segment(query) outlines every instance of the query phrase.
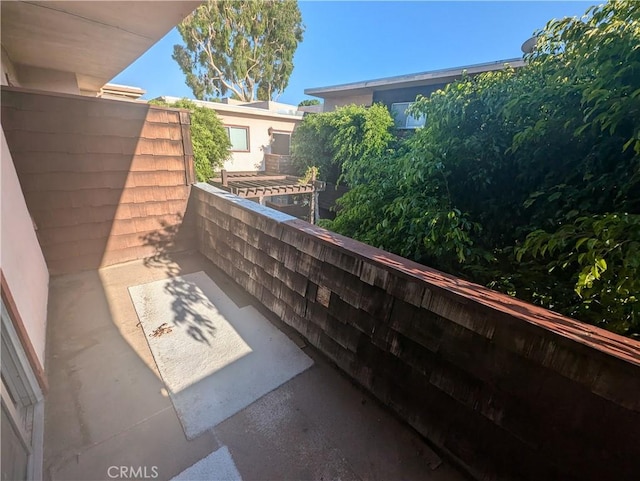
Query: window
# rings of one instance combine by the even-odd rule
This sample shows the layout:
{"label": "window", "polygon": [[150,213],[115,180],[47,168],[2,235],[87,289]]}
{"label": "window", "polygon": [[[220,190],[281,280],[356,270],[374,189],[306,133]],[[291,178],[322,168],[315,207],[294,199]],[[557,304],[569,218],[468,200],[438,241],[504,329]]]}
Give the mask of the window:
{"label": "window", "polygon": [[272,132],[272,136],[271,153],[279,155],[290,155],[290,142],[291,134],[284,132]]}
{"label": "window", "polygon": [[226,131],[228,136],[231,143],[231,150],[234,151],[245,152],[249,152],[249,127],[235,126],[225,126]]}
{"label": "window", "polygon": [[15,480],[42,479],[41,467],[42,463],[42,439],[44,415],[43,397],[18,336],[5,305],[2,300],[0,318],[1,325],[0,336],[0,368],[1,387],[0,391],[1,409],[0,432],[2,433],[1,440],[0,478]]}
{"label": "window", "polygon": [[7,479],[19,481],[27,479],[27,474],[31,452],[31,447],[28,435],[21,424],[20,413],[16,412],[13,399],[10,397],[3,379],[2,386],[1,428],[2,436],[2,463],[1,467],[2,479]]}
{"label": "window", "polygon": [[397,129],[416,129],[424,126],[426,121],[426,116],[416,117],[409,115],[406,111],[414,102],[403,102],[401,103],[393,103],[391,106],[391,112],[394,117]]}

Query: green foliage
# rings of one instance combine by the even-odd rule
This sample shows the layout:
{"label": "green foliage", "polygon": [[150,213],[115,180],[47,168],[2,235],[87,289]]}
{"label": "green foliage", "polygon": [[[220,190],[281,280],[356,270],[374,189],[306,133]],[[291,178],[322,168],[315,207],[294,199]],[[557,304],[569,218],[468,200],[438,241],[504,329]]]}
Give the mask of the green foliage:
{"label": "green foliage", "polygon": [[353,105],[342,107],[334,111],[305,116],[300,124],[293,133],[291,147],[293,160],[302,174],[309,166],[319,167],[319,178],[337,184],[345,172],[349,172],[343,179],[352,186],[362,174],[360,166],[368,158],[380,155],[390,148],[393,137],[393,120],[385,106],[376,104],[369,108]]}
{"label": "green foliage", "polygon": [[355,188],[341,200],[342,209],[329,227],[369,243],[625,335],[640,336],[640,281],[637,275],[640,252],[640,4],[630,1],[618,1],[590,9],[585,17],[552,21],[540,32],[536,50],[527,57],[527,65],[517,71],[510,68],[460,80],[426,98],[419,98],[413,107],[415,115],[426,115],[428,122],[390,155],[371,156],[358,163],[347,163],[343,176],[355,181]]}
{"label": "green foliage", "polygon": [[320,105],[320,101],[317,99],[305,99],[298,104],[299,107],[303,106],[307,106]]}
{"label": "green foliage", "polygon": [[301,184],[307,184],[311,183],[313,179],[317,179],[319,170],[317,167],[313,166],[309,167],[308,167],[305,173],[302,177],[298,179],[298,183]]}
{"label": "green foliage", "polygon": [[622,214],[607,214],[588,217],[580,217],[550,233],[543,230],[536,230],[528,235],[523,245],[515,251],[518,262],[524,258],[545,259],[545,264],[529,262],[531,268],[553,274],[557,270],[569,270],[572,274],[571,278],[575,281],[574,290],[579,299],[577,303],[574,295],[569,297],[574,302],[569,302],[565,299],[558,299],[557,304],[564,311],[579,318],[590,318],[617,332],[636,332],[639,323],[637,302],[640,291],[640,278],[637,274],[640,267],[640,215]]}
{"label": "green foliage", "polygon": [[253,1],[225,0],[208,0],[187,17],[178,27],[185,45],[175,45],[173,56],[186,76],[186,81],[197,99],[206,100],[229,94],[242,101],[270,100],[285,89],[293,69],[293,57],[298,45],[302,41],[304,29],[300,12],[296,0],[257,0]]}
{"label": "green foliage", "polygon": [[336,181],[340,174],[340,170],[337,165],[333,162],[333,144],[332,139],[334,131],[329,122],[329,118],[327,113],[319,113],[305,116],[302,121],[293,132],[291,140],[291,155],[299,174],[303,174],[309,166],[317,166],[319,169],[319,179]]}
{"label": "green foliage", "polygon": [[198,181],[206,181],[212,177],[215,169],[221,168],[225,160],[229,159],[231,155],[231,146],[228,136],[222,123],[214,110],[198,106],[193,102],[187,99],[182,99],[172,104],[163,101],[158,98],[149,102],[150,104],[167,106],[191,110],[191,124],[190,129],[194,155],[194,165]]}

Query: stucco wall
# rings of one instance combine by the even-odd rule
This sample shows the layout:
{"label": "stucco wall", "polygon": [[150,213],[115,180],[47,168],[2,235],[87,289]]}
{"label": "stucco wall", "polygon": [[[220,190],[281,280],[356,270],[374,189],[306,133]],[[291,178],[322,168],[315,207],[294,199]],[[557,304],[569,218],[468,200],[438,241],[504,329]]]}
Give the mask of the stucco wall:
{"label": "stucco wall", "polygon": [[51,274],[73,272],[151,256],[157,252],[158,242],[176,242],[163,247],[181,250],[192,248],[194,239],[188,221],[183,222],[189,193],[192,171],[188,112],[130,102],[2,88],[2,122],[27,204],[38,228],[40,242]]}
{"label": "stucco wall", "polygon": [[224,125],[241,126],[249,126],[249,132],[250,152],[232,152],[232,159],[225,163],[224,168],[229,171],[249,171],[264,170],[265,166],[264,161],[264,154],[270,152],[270,140],[269,129],[284,132],[292,132],[301,119],[291,120],[284,120],[276,118],[262,117],[253,116],[217,111],[217,113]]}
{"label": "stucco wall", "polygon": [[46,263],[35,232],[3,131],[1,141],[1,216],[0,267],[7,283],[19,314],[41,366],[44,367],[46,322],[49,275]]}
{"label": "stucco wall", "polygon": [[373,102],[373,95],[371,92],[370,94],[360,95],[354,95],[342,97],[328,97],[324,98],[324,112],[330,112],[341,106],[349,105],[353,104],[365,106],[370,106]]}
{"label": "stucco wall", "polygon": [[349,375],[480,480],[636,480],[640,439],[640,343],[584,324],[437,271],[251,203],[202,183],[193,187],[197,220],[199,250],[271,311],[293,327]]}
{"label": "stucco wall", "polygon": [[5,48],[1,46],[1,75],[0,84],[4,86],[10,85],[15,87],[19,87],[31,89],[57,92],[77,95],[81,93],[78,86],[78,81],[75,73],[15,64],[8,54]]}
{"label": "stucco wall", "polygon": [[17,67],[19,85],[24,88],[79,95],[80,91],[78,85],[78,81],[75,73],[22,65]]}

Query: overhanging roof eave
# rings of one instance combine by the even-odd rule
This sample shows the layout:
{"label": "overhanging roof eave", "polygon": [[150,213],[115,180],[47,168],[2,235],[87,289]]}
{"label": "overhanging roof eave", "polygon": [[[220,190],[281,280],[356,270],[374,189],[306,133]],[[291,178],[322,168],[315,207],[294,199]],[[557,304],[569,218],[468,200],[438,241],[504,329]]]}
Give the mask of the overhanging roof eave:
{"label": "overhanging roof eave", "polygon": [[488,71],[501,70],[506,63],[512,67],[518,68],[524,65],[524,61],[520,58],[514,58],[485,63],[418,73],[370,80],[324,87],[311,88],[303,90],[305,94],[322,98],[371,93],[375,90],[387,90],[399,88],[450,82],[461,76],[464,71],[471,75],[477,74]]}

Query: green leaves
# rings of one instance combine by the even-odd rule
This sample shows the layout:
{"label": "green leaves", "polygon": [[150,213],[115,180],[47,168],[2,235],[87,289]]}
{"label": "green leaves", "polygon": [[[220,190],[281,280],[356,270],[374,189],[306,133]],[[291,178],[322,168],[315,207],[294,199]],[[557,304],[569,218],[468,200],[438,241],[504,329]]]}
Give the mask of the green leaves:
{"label": "green leaves", "polygon": [[343,174],[353,188],[340,202],[342,208],[330,228],[364,241],[577,318],[629,336],[640,336],[640,77],[640,2],[616,1],[592,8],[585,17],[553,20],[541,31],[535,52],[527,57],[528,65],[516,71],[510,68],[459,80],[427,98],[418,98],[413,107],[413,115],[426,115],[427,125],[389,151],[377,149],[369,156],[362,124],[356,117],[345,115],[340,122],[322,124],[342,130],[339,143],[329,134],[330,160],[338,150],[344,157]]}
{"label": "green leaves", "polygon": [[330,112],[305,116],[302,122],[295,130],[292,137],[292,156],[301,173],[309,166],[314,165],[319,166],[320,178],[335,184],[344,179],[351,186],[367,178],[370,172],[369,166],[370,158],[382,155],[390,148],[392,140],[393,119],[386,107],[376,104],[369,108],[353,105],[346,106]]}
{"label": "green leaves", "polygon": [[208,0],[199,7],[177,27],[185,45],[175,45],[173,57],[185,74],[187,83],[198,100],[209,100],[228,95],[242,101],[269,100],[285,89],[293,69],[293,57],[298,45],[302,41],[304,29],[300,12],[296,0],[257,0],[249,2],[236,0]]}
{"label": "green leaves", "polygon": [[309,106],[320,105],[320,100],[316,99],[306,99],[299,102],[298,107]]}
{"label": "green leaves", "polygon": [[640,263],[640,215],[620,214],[607,214],[605,215],[582,216],[550,233],[543,230],[536,230],[528,235],[522,247],[517,250],[517,258],[519,262],[526,257],[546,259],[546,268],[551,272],[558,269],[575,272],[574,282],[574,290],[581,301],[566,307],[579,314],[581,318],[586,319],[623,334],[632,335],[640,332],[640,321],[638,317],[640,285],[640,278],[637,274]]}

